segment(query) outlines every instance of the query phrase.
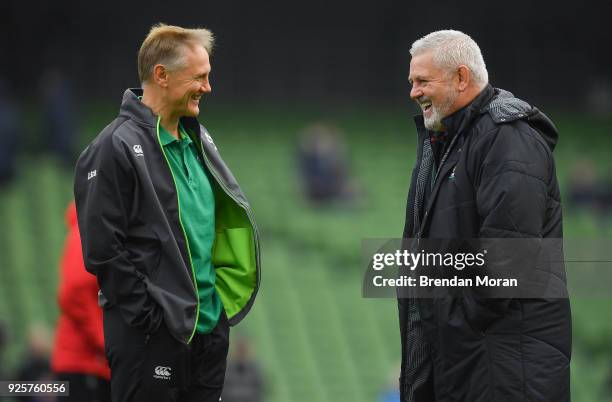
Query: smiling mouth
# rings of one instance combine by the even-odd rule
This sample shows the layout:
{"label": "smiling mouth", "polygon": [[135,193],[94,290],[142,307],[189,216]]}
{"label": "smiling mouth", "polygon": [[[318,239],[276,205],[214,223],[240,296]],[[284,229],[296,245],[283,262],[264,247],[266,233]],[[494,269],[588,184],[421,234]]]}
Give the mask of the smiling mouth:
{"label": "smiling mouth", "polygon": [[192,95],[191,97],[191,101],[192,100],[199,102],[202,97],[202,95]]}

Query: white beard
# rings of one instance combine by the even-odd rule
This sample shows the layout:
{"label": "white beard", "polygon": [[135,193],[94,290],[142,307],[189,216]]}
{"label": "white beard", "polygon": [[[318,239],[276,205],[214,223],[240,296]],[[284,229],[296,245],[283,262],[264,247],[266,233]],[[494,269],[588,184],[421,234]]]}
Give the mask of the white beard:
{"label": "white beard", "polygon": [[429,117],[424,117],[424,124],[427,129],[433,131],[442,131],[443,127],[441,120],[447,116],[450,108],[453,104],[459,95],[459,91],[449,89],[446,99],[443,100],[439,106],[437,106],[432,103],[431,108],[431,113]]}

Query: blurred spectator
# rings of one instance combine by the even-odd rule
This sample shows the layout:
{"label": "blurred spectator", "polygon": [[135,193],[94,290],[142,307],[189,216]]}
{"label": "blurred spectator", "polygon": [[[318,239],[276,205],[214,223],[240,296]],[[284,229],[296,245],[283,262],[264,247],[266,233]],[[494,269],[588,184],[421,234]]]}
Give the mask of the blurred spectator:
{"label": "blurred spectator", "polygon": [[43,74],[41,82],[42,102],[42,129],[45,134],[46,145],[48,150],[58,156],[65,166],[72,171],[76,161],[74,149],[76,137],[77,117],[72,90],[68,80],[62,72],[58,69],[49,69]]}
{"label": "blurred spectator", "polygon": [[381,402],[400,402],[400,399],[399,388],[395,389],[390,388],[386,388],[380,396],[378,401]]}
{"label": "blurred spectator", "polygon": [[612,213],[612,168],[609,168],[608,175],[604,178],[600,180],[600,197],[599,208],[602,213],[609,215]]}
{"label": "blurred spectator", "polygon": [[586,110],[599,116],[604,117],[609,117],[612,113],[612,86],[609,80],[603,76],[591,76],[591,84],[587,92],[586,101],[587,106]]}
{"label": "blurred spectator", "polygon": [[353,202],[356,195],[355,186],[349,179],[348,164],[345,145],[340,131],[333,126],[323,123],[315,123],[305,129],[302,133],[298,150],[298,158],[303,190],[308,201],[315,205],[325,205],[336,201],[345,202]]}
{"label": "blurred spectator", "polygon": [[102,322],[102,312],[97,303],[98,286],[96,277],[87,272],[84,266],[75,206],[71,201],[66,213],[68,232],[63,252],[58,300],[61,314],[58,322],[52,361],[52,368],[58,380],[70,382],[70,397],[64,399],[67,401],[84,402],[94,402],[110,401],[110,372],[104,351],[104,342]]}
{"label": "blurred spectator", "polygon": [[[52,337],[48,328],[41,324],[35,324],[30,327],[29,331],[27,349],[26,354],[22,360],[22,364],[18,367],[16,381],[50,381],[54,379],[50,370],[49,358],[51,349],[51,341]],[[38,402],[46,399],[33,396],[21,396],[19,399],[20,402]]]}
{"label": "blurred spectator", "polygon": [[569,198],[569,202],[572,207],[602,214],[607,214],[611,212],[612,208],[612,183],[605,179],[599,177],[594,162],[588,158],[581,158],[573,166],[571,170],[568,188]]}
{"label": "blurred spectator", "polygon": [[17,150],[19,142],[20,134],[18,108],[16,104],[11,97],[7,82],[0,76],[0,186],[7,184],[11,181],[14,176]]}
{"label": "blurred spectator", "polygon": [[260,402],[263,400],[264,386],[261,370],[257,362],[252,358],[249,344],[246,338],[239,338],[233,345],[232,352],[228,361],[228,365],[226,373],[226,378],[222,398],[223,402]]}
{"label": "blurred spectator", "polygon": [[382,391],[378,398],[378,402],[400,402],[399,383],[399,378],[398,378],[400,370],[399,365],[391,370],[386,388]]}

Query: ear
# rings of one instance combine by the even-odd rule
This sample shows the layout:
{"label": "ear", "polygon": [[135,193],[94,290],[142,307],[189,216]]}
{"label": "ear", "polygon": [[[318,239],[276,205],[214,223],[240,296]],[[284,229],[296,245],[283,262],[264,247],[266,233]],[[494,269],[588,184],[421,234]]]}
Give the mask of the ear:
{"label": "ear", "polygon": [[161,64],[156,64],[153,69],[152,77],[154,82],[160,86],[165,88],[168,84],[168,72],[165,66]]}
{"label": "ear", "polygon": [[458,88],[459,91],[464,91],[468,88],[471,83],[471,73],[470,69],[466,66],[464,65],[460,65],[457,70]]}

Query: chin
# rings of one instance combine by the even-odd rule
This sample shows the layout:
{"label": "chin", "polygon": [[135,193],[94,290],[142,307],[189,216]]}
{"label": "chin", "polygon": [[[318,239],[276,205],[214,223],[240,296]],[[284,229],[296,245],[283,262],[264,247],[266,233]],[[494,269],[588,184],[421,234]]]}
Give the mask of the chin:
{"label": "chin", "polygon": [[195,108],[188,108],[185,115],[189,117],[196,117],[198,116],[200,111],[198,106]]}

